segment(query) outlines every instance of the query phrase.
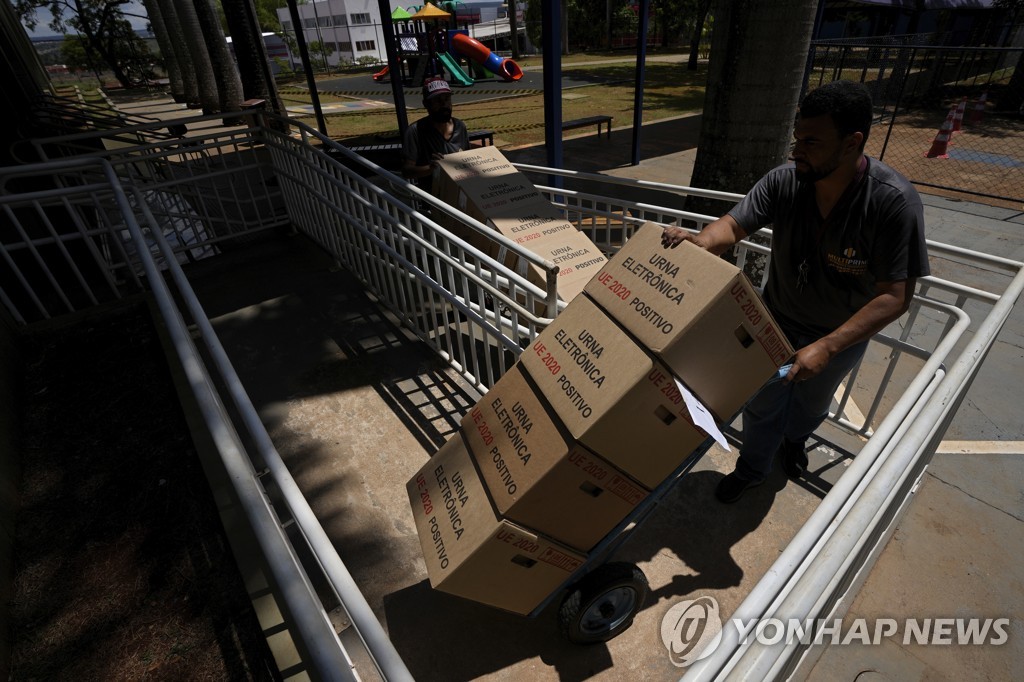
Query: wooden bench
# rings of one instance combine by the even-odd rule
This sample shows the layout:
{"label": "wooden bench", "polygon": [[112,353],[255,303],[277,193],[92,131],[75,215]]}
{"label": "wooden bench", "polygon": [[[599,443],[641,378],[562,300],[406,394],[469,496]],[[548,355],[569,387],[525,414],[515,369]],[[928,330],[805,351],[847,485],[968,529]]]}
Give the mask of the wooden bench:
{"label": "wooden bench", "polygon": [[474,142],[479,142],[478,146],[493,146],[493,131],[489,130],[480,130],[476,131],[470,131],[468,134],[468,141],[472,147]]}
{"label": "wooden bench", "polygon": [[607,125],[607,137],[610,138],[611,130],[611,124],[613,117],[606,115],[596,115],[562,122],[561,127],[563,132],[570,129],[580,128],[596,124],[597,128],[597,133],[600,137],[602,125]]}
{"label": "wooden bench", "polygon": [[[383,144],[363,145],[346,147],[351,151],[361,155],[387,169],[396,171],[400,169],[402,164],[403,143],[385,143]],[[479,130],[468,132],[468,140],[471,146],[493,146],[493,130]],[[480,143],[475,145],[472,143]]]}

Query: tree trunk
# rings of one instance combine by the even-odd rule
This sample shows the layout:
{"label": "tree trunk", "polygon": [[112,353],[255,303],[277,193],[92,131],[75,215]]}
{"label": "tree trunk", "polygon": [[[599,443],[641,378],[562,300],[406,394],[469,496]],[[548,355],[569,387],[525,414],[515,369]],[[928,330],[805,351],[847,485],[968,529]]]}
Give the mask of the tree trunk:
{"label": "tree trunk", "polygon": [[195,66],[191,53],[188,49],[184,33],[174,0],[156,0],[161,12],[175,58],[181,73],[184,98],[184,102],[191,108],[196,108],[202,106],[200,98]]}
{"label": "tree trunk", "polygon": [[169,81],[172,95],[176,102],[185,102],[185,93],[181,70],[173,44],[165,23],[158,0],[144,0],[144,5],[165,66]]}
{"label": "tree trunk", "polygon": [[703,28],[707,18],[708,13],[710,9],[712,0],[700,0],[696,10],[695,26],[691,38],[689,56],[687,65],[687,69],[691,71],[697,70],[698,66],[700,42],[703,34]]}
{"label": "tree trunk", "polygon": [[259,99],[266,100],[270,110],[282,115],[287,115],[278,93],[255,10],[252,0],[221,0],[231,37],[242,86],[244,99]]}
{"label": "tree trunk", "polygon": [[[744,193],[767,171],[786,160],[816,11],[816,0],[719,0],[715,4],[715,21],[701,131],[691,184],[696,187]],[[720,215],[724,209],[720,202],[717,207],[704,204],[701,212]]]}
{"label": "tree trunk", "polygon": [[508,0],[508,17],[511,39],[511,57],[514,61],[519,59],[518,35],[518,20],[517,16],[518,4],[517,0]]}
{"label": "tree trunk", "polygon": [[1016,66],[1010,80],[996,104],[998,110],[1014,113],[1019,115],[1024,114],[1024,53],[1018,59]]}
{"label": "tree trunk", "polygon": [[173,0],[175,9],[180,23],[185,45],[191,56],[195,71],[200,103],[204,114],[216,113],[219,109],[219,95],[212,65],[203,36],[203,32],[193,4],[192,0]]}
{"label": "tree trunk", "polygon": [[227,43],[217,13],[213,7],[211,0],[192,0],[196,15],[202,28],[202,36],[206,46],[218,92],[219,108],[221,112],[236,112],[241,110],[242,96],[242,86],[235,62]]}

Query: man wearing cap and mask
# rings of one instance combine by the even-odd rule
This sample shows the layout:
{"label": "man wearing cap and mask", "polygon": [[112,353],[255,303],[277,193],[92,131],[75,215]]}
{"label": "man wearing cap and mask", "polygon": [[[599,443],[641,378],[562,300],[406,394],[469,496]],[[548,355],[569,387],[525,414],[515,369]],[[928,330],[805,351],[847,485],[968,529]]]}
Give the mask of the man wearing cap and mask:
{"label": "man wearing cap and mask", "polygon": [[423,189],[428,192],[432,191],[433,170],[438,160],[447,154],[469,149],[468,132],[464,122],[452,116],[452,98],[450,85],[442,78],[434,77],[425,80],[422,88],[423,103],[428,115],[408,127],[403,142],[404,163],[403,170],[405,177],[412,179]]}

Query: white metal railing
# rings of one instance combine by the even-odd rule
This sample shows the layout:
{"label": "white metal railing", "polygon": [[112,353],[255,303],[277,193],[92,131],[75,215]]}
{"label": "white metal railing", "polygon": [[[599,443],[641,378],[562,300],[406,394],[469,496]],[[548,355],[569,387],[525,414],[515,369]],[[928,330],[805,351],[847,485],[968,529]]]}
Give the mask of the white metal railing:
{"label": "white metal railing", "polygon": [[[514,363],[522,349],[557,314],[556,266],[378,166],[341,147],[308,126],[298,124],[299,138],[268,131],[264,140],[283,191],[293,226],[314,240],[354,274],[423,341],[435,349],[450,365],[479,390],[486,390]],[[481,235],[494,245],[495,259],[467,241],[471,234]],[[530,267],[543,274],[543,283],[533,281],[521,272]],[[460,235],[437,223],[440,218],[463,228]]]}
{"label": "white metal railing", "polygon": [[[553,266],[385,170],[338,146],[308,127],[288,120],[298,136],[279,132],[280,124],[205,132],[198,142],[175,140],[87,152],[86,156],[109,159],[111,173],[139,188],[112,209],[92,166],[51,168],[61,193],[50,198],[28,194],[4,198],[4,211],[19,218],[20,238],[0,244],[0,255],[9,262],[61,263],[62,271],[77,268],[88,284],[96,276],[78,263],[102,263],[103,281],[114,288],[141,287],[131,250],[120,247],[126,226],[110,216],[134,214],[142,230],[157,231],[145,239],[160,250],[175,279],[190,249],[248,233],[241,224],[221,238],[205,228],[219,216],[216,210],[200,208],[199,236],[192,244],[164,245],[161,236],[178,234],[160,223],[161,202],[151,201],[153,191],[179,197],[188,205],[245,203],[236,186],[219,184],[232,167],[261,180],[272,216],[260,228],[288,223],[328,250],[424,341],[481,390],[498,378],[557,311]],[[877,380],[853,374],[839,400],[832,423],[866,442],[852,464],[769,572],[741,605],[736,617],[821,617],[841,607],[841,596],[856,586],[942,436],[1023,285],[1019,263],[929,241],[932,256],[951,259],[1005,274],[1005,285],[988,292],[934,276],[921,279],[910,313],[871,342],[887,348],[888,361]],[[539,188],[603,249],[612,253],[646,220],[698,229],[714,218],[629,198],[635,190],[655,190],[668,196],[712,194],[691,188],[521,165],[525,172],[569,177],[586,189]],[[783,674],[798,665],[807,652],[728,641],[689,671],[695,679]],[[756,272],[762,285],[770,267],[770,230],[760,243],[742,241],[736,253],[740,268],[756,257],[762,262]],[[58,198],[57,210],[72,216],[73,231],[50,228],[21,218],[55,210],[43,204]],[[441,218],[471,234],[487,236],[502,256],[496,260],[439,224]],[[0,295],[7,308],[25,299],[48,300],[29,285],[13,302],[0,281]],[[293,506],[303,505],[283,468],[273,473]],[[66,309],[91,304],[75,299],[90,287],[61,287]],[[517,271],[526,262],[547,274],[542,287]],[[67,149],[71,143],[89,146],[86,135],[46,142]],[[845,414],[852,403],[869,406],[857,420]],[[230,376],[229,366],[214,343],[208,350]],[[52,266],[44,265],[42,282],[60,281]],[[217,156],[246,156],[236,168]],[[166,165],[183,164],[184,172],[168,174]],[[937,327],[942,332],[924,336],[919,329]],[[741,195],[714,193],[717,199],[738,199]],[[0,180],[0,191],[12,192],[11,184]],[[340,594],[355,586],[333,585]],[[307,541],[318,534],[303,527]],[[90,251],[83,261],[75,251]]]}
{"label": "white metal railing", "polygon": [[[103,182],[0,195],[0,206],[7,208],[10,203],[30,203],[39,208],[72,206],[86,214],[110,216],[112,204],[124,221],[119,226],[136,245],[151,242],[154,250],[162,253],[184,307],[179,308],[148,247],[139,247],[134,251],[167,328],[170,338],[235,493],[264,558],[281,607],[296,635],[296,642],[309,671],[319,679],[358,680],[358,675],[283,527],[239,434],[249,434],[276,484],[284,491],[288,512],[296,522],[385,679],[412,679],[301,493],[282,462],[186,278],[150,211],[143,204],[141,220],[135,216],[142,189],[135,187],[123,188],[112,165],[100,159],[74,159],[0,170],[0,188],[16,180],[48,179],[67,171],[91,171],[90,177],[103,178]],[[243,431],[230,421],[210,369],[227,388],[233,407],[242,415]],[[205,363],[190,333],[186,316],[197,326],[212,363]],[[144,236],[142,225],[147,225],[149,237]]]}

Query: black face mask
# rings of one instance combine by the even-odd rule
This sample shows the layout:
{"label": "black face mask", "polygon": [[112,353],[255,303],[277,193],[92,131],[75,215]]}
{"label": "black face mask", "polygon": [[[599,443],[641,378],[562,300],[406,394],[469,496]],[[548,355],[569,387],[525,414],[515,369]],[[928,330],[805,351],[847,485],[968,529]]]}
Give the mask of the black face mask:
{"label": "black face mask", "polygon": [[451,120],[452,114],[452,108],[446,108],[429,112],[428,116],[432,122],[439,123],[446,123]]}

